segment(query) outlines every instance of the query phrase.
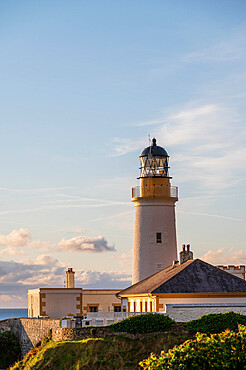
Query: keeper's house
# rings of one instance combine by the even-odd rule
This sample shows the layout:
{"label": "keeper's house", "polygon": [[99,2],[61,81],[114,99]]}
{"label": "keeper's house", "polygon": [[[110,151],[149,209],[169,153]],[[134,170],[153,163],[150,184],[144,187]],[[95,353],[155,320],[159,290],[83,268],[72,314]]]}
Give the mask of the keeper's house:
{"label": "keeper's house", "polygon": [[28,290],[28,318],[41,317],[60,318],[66,316],[81,316],[89,314],[87,313],[114,312],[121,312],[121,305],[120,300],[115,296],[121,289],[89,289],[75,288],[75,281],[74,277],[75,273],[70,267],[66,273],[66,288],[40,288]]}
{"label": "keeper's house", "polygon": [[176,261],[170,266],[133,285],[126,289],[119,292],[117,296],[121,298],[121,307],[127,307],[127,312],[160,312],[169,314],[174,319],[178,321],[187,321],[199,317],[204,314],[215,312],[227,312],[229,310],[246,314],[246,281],[199,259],[185,259],[193,257],[192,251],[183,249],[180,253],[180,262]]}

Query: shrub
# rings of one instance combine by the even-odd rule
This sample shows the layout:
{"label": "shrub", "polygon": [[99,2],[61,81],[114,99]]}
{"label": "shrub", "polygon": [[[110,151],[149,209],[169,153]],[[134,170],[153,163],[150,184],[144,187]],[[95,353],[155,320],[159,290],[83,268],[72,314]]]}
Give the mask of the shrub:
{"label": "shrub", "polygon": [[231,369],[244,369],[246,366],[246,326],[240,326],[240,331],[236,333],[228,330],[219,334],[213,334],[209,336],[197,332],[195,340],[189,340],[182,344],[183,345],[176,346],[167,353],[161,352],[160,357],[152,353],[149,358],[139,363],[144,369],[195,369]]}
{"label": "shrub", "polygon": [[161,331],[168,331],[171,327],[174,322],[170,317],[163,314],[153,313],[140,314],[142,315],[133,316],[115,323],[111,324],[110,327],[113,331],[120,332],[125,332],[133,334],[140,333],[147,333]]}
{"label": "shrub", "polygon": [[232,312],[228,312],[226,313],[208,314],[200,317],[199,319],[190,321],[185,324],[186,328],[191,331],[195,332],[199,332],[208,334],[219,333],[227,329],[229,329],[233,331],[237,331],[239,324],[246,325],[246,316],[238,313]]}
{"label": "shrub", "polygon": [[20,358],[21,353],[19,343],[17,338],[12,332],[8,331],[1,333],[0,334],[0,368],[4,368],[4,369],[8,367]]}

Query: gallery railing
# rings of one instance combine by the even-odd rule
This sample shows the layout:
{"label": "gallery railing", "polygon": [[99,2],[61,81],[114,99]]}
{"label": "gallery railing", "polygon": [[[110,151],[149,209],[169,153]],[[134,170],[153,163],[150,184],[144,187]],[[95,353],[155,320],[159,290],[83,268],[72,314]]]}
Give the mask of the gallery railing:
{"label": "gallery railing", "polygon": [[175,198],[178,198],[178,187],[171,186],[153,185],[146,185],[148,186],[144,186],[140,187],[140,186],[132,188],[132,198],[145,197]]}

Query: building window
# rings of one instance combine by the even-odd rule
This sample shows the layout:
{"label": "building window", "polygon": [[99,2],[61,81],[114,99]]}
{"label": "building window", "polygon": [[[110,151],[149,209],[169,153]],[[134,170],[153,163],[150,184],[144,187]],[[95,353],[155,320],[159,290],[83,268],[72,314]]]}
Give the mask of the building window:
{"label": "building window", "polygon": [[98,312],[98,306],[89,306],[89,312]]}
{"label": "building window", "polygon": [[156,243],[162,243],[162,235],[159,231],[157,234],[156,232]]}
{"label": "building window", "polygon": [[114,312],[121,312],[121,306],[114,306]]}

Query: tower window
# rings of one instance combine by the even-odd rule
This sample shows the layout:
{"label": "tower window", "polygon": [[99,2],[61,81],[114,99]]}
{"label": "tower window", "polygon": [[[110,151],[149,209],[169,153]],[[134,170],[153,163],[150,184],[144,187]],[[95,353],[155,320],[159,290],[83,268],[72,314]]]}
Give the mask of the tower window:
{"label": "tower window", "polygon": [[156,232],[156,243],[162,243],[162,233],[158,232],[157,234]]}
{"label": "tower window", "polygon": [[157,263],[156,266],[157,271],[161,271],[163,268],[163,264],[161,263]]}

